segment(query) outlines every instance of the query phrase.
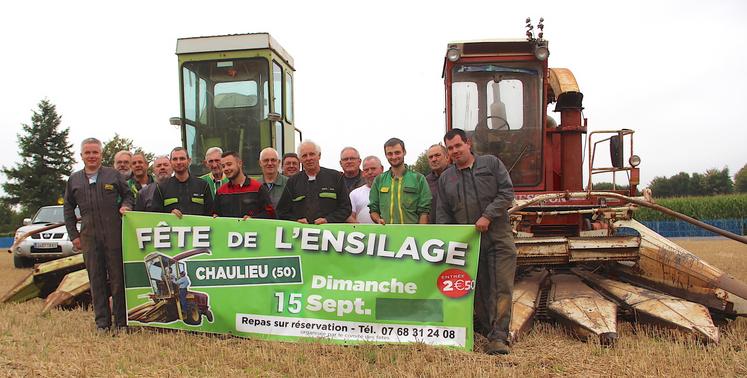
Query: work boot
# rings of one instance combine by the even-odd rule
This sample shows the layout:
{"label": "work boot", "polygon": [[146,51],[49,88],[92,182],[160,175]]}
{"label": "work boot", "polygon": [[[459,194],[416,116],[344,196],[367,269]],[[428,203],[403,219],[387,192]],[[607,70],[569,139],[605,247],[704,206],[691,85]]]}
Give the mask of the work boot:
{"label": "work boot", "polygon": [[502,355],[506,355],[510,353],[510,348],[506,342],[502,340],[493,340],[488,343],[485,349],[485,353],[489,355],[495,355],[499,354]]}

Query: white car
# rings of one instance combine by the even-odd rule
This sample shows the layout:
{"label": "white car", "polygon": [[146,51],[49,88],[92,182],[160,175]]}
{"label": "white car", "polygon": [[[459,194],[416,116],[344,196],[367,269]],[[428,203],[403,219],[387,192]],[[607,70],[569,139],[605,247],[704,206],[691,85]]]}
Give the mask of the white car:
{"label": "white car", "polygon": [[[68,236],[65,226],[64,225],[30,236],[24,240],[11,251],[13,255],[14,267],[19,268],[30,267],[36,262],[46,261],[68,256],[81,252],[74,249],[71,241]],[[28,218],[24,219],[23,226],[18,229],[15,234],[15,239],[30,231],[54,224],[64,222],[63,206],[60,205],[56,206],[46,206],[39,209],[33,218]],[[79,218],[79,211],[76,207],[76,214]],[[78,223],[78,229],[80,229],[80,223]]]}

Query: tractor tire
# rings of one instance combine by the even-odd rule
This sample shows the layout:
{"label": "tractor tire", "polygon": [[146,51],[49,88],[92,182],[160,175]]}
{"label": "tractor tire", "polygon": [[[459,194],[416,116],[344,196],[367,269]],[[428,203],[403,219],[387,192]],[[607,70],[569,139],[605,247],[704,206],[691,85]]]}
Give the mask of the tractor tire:
{"label": "tractor tire", "polygon": [[207,318],[208,322],[212,323],[214,318],[213,317],[213,313],[209,310],[207,310],[202,314]]}
{"label": "tractor tire", "polygon": [[14,255],[13,257],[14,267],[17,268],[28,268],[33,266],[33,261],[32,259],[20,256]]}
{"label": "tractor tire", "polygon": [[199,310],[196,305],[197,304],[193,304],[193,305],[190,312],[184,317],[184,323],[190,325],[199,325],[201,322],[201,318]]}

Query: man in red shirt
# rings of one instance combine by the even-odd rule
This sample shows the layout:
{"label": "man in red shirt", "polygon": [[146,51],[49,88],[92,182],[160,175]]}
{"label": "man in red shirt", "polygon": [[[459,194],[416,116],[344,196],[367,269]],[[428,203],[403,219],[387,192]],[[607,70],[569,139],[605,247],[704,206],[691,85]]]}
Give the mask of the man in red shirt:
{"label": "man in red shirt", "polygon": [[235,152],[227,151],[222,154],[221,163],[224,175],[229,181],[221,186],[216,192],[214,204],[216,215],[222,217],[256,218],[275,219],[275,212],[267,188],[258,181],[244,174],[242,168],[242,161]]}

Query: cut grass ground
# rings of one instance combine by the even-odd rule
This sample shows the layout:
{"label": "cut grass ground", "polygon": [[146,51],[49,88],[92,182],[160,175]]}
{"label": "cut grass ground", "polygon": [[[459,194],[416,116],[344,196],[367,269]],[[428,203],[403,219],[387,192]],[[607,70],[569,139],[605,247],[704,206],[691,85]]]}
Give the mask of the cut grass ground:
{"label": "cut grass ground", "polygon": [[[149,376],[178,377],[201,376],[221,377],[252,376],[286,377],[291,376],[378,376],[397,377],[486,376],[490,375],[513,376],[747,376],[747,319],[739,319],[722,326],[722,342],[717,346],[701,346],[683,337],[652,328],[640,327],[624,322],[619,326],[620,340],[614,348],[605,348],[593,343],[588,344],[573,339],[556,325],[540,324],[516,345],[509,356],[493,357],[477,352],[469,353],[420,345],[386,345],[340,346],[317,343],[284,343],[176,332],[159,332],[148,330],[114,336],[94,332],[93,313],[87,310],[53,311],[48,316],[39,316],[44,301],[37,299],[21,304],[0,305],[0,376]],[[676,240],[679,244],[742,280],[747,281],[747,246],[728,240]],[[3,251],[0,255],[0,294],[4,292],[28,271],[12,268],[11,256]],[[478,348],[485,342],[478,339]]]}

